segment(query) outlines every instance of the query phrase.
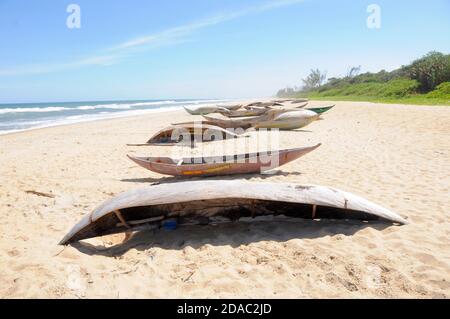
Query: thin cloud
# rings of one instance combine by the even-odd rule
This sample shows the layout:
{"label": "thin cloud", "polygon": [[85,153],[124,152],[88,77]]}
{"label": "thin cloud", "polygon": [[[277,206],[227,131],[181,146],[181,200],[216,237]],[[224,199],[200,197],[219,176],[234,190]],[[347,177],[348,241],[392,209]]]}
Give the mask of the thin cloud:
{"label": "thin cloud", "polygon": [[59,72],[77,68],[85,66],[108,66],[117,63],[119,59],[119,56],[111,55],[106,56],[95,56],[64,63],[40,64],[28,65],[24,65],[10,68],[0,69],[0,76],[11,76],[30,75],[34,75],[50,73]]}
{"label": "thin cloud", "polygon": [[53,63],[29,65],[24,65],[10,68],[0,69],[0,76],[9,76],[32,75],[59,72],[74,69],[85,66],[106,66],[118,63],[123,58],[128,55],[133,51],[151,49],[157,47],[172,45],[182,43],[189,42],[188,36],[196,31],[246,16],[263,12],[278,8],[298,4],[305,0],[278,0],[268,2],[255,6],[246,8],[238,11],[220,14],[187,24],[171,28],[152,34],[128,40],[124,42],[105,50],[110,53],[106,55],[98,55],[63,63]]}
{"label": "thin cloud", "polygon": [[119,51],[151,44],[155,45],[162,44],[176,40],[189,35],[198,30],[223,23],[245,16],[259,13],[270,10],[303,2],[305,0],[278,0],[251,7],[238,11],[217,15],[188,24],[167,29],[160,32],[132,39],[124,42],[109,49],[113,51]]}

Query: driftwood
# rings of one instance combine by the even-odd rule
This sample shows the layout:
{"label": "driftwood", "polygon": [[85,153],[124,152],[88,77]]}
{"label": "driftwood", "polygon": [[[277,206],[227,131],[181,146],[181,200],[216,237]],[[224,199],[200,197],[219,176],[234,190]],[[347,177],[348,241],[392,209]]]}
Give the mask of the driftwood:
{"label": "driftwood", "polygon": [[55,198],[55,195],[48,193],[40,192],[32,190],[26,190],[28,191],[24,191],[29,194],[33,194],[38,196],[50,198]]}
{"label": "driftwood", "polygon": [[[356,195],[333,188],[321,186],[274,183],[257,183],[238,180],[206,180],[185,182],[156,185],[130,191],[121,194],[105,202],[92,212],[86,216],[67,233],[61,241],[62,245],[88,238],[129,231],[124,223],[133,229],[158,228],[167,221],[176,221],[177,225],[210,224],[237,221],[242,218],[250,219],[260,216],[268,216],[279,215],[295,218],[318,219],[344,219],[377,220],[401,224],[407,224],[406,220],[397,214]],[[117,217],[115,211],[120,211],[124,222]],[[148,218],[160,218],[152,219],[149,223]]]}

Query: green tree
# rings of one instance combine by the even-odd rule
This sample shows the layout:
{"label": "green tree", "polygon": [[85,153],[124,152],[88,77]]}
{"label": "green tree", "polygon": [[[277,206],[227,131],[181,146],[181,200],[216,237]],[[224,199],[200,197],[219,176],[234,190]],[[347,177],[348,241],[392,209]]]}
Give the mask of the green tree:
{"label": "green tree", "polygon": [[306,78],[302,80],[304,85],[303,89],[305,90],[309,90],[317,88],[321,86],[322,84],[326,79],[326,72],[323,72],[318,69],[314,70],[311,70],[311,71],[307,78]]}
{"label": "green tree", "polygon": [[450,81],[450,55],[445,55],[439,52],[432,51],[423,57],[416,60],[411,64],[402,68],[402,70],[409,78],[419,81],[420,85],[420,92],[428,92],[433,90],[440,84],[447,81]]}

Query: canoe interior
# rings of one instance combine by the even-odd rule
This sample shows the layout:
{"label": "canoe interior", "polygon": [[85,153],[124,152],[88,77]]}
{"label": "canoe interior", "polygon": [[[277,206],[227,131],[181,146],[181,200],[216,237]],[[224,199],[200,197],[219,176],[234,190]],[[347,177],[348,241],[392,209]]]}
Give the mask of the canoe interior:
{"label": "canoe interior", "polygon": [[[165,220],[176,220],[178,225],[203,225],[237,221],[241,218],[246,217],[253,218],[259,216],[276,216],[283,215],[287,217],[307,219],[341,219],[378,220],[380,217],[363,212],[345,209],[323,206],[317,206],[308,204],[279,201],[242,198],[229,198],[225,199],[219,199],[201,200],[169,204],[125,208],[120,210],[120,214],[129,227],[125,226],[114,212],[109,213],[83,228],[62,244],[66,244],[85,239],[128,231],[133,228],[142,229],[142,226],[160,227]],[[147,221],[150,219],[158,221]]]}
{"label": "canoe interior", "polygon": [[[237,136],[230,134],[225,131],[217,130],[205,126],[196,128],[192,127],[185,127],[178,129],[177,128],[163,131],[149,139],[147,143],[153,144],[176,143],[186,143],[191,144],[195,142],[206,142],[213,141],[220,136],[223,139]],[[205,131],[208,130],[209,135],[205,139]],[[182,133],[188,133],[190,136],[184,136],[186,135]]]}
{"label": "canoe interior", "polygon": [[[189,157],[183,158],[183,162],[179,163],[179,160],[166,157],[139,157],[137,158],[148,162],[157,163],[171,164],[184,165],[199,164],[218,163],[236,163],[240,161],[243,162],[248,159],[262,156],[268,158],[274,156],[278,156],[281,154],[289,152],[291,150],[281,150],[279,151],[274,151],[260,152],[240,154],[220,156],[198,157]],[[310,148],[312,150],[319,146],[315,146]]]}

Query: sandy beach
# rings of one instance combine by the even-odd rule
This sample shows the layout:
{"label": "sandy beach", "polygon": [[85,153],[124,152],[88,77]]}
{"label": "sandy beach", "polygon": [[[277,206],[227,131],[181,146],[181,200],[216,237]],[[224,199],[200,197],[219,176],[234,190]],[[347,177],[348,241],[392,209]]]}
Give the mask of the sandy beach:
{"label": "sandy beach", "polygon": [[[284,298],[409,298],[450,298],[450,107],[395,105],[352,102],[338,102],[335,108],[303,130],[280,132],[279,148],[307,146],[323,143],[317,150],[280,168],[272,175],[253,175],[230,177],[253,181],[288,182],[331,186],[360,195],[407,218],[410,224],[400,227],[377,222],[300,220],[295,223],[278,222],[236,223],[224,225],[182,227],[175,231],[141,232],[122,245],[124,234],[91,239],[84,244],[64,247],[57,244],[73,225],[105,200],[123,191],[156,183],[172,183],[180,180],[147,171],[128,160],[126,155],[172,155],[175,149],[168,147],[128,147],[126,143],[143,143],[155,132],[173,122],[188,121],[196,118],[183,111],[175,111],[47,128],[0,136],[0,209],[2,221],[0,225],[0,298],[201,298],[205,297]],[[241,140],[248,144],[261,133],[254,132]],[[211,152],[221,148],[214,142],[204,146]],[[30,191],[52,194],[49,198]],[[323,105],[327,102],[312,102],[311,105]]]}

